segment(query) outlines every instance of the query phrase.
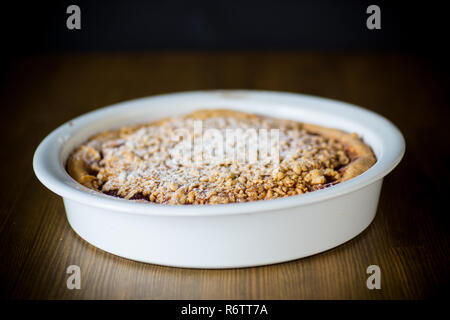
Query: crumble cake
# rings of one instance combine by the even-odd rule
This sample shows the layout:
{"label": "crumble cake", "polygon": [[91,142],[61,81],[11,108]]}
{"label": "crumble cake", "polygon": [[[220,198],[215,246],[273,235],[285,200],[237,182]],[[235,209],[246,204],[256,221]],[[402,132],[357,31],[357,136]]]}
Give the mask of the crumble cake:
{"label": "crumble cake", "polygon": [[[198,110],[188,115],[168,118],[142,125],[128,126],[95,135],[71,154],[67,162],[67,172],[80,184],[106,194],[132,200],[143,200],[163,204],[216,204],[265,200],[297,195],[329,187],[357,176],[371,167],[377,161],[372,151],[356,134],[349,134],[340,130],[288,120],[230,110]],[[227,136],[229,130],[237,131],[236,138],[221,145],[220,137]],[[206,135],[194,128],[200,121],[204,130],[212,129],[214,134]],[[252,161],[243,155],[252,147],[254,151]],[[264,145],[259,141],[269,141],[268,136],[277,137]],[[197,140],[201,140],[201,149],[195,146]],[[255,132],[264,133],[266,129],[266,135],[254,136]],[[277,151],[268,154],[268,149]]]}

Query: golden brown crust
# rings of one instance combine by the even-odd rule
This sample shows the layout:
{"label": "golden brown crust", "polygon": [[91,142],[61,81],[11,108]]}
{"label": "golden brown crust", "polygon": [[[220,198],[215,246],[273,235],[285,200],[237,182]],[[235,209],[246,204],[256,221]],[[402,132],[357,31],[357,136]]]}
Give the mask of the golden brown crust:
{"label": "golden brown crust", "polygon": [[[301,132],[309,140],[319,139],[321,144],[325,144],[325,148],[316,155],[318,144],[312,144],[316,151],[302,151],[298,159],[287,163],[283,169],[270,178],[257,177],[250,175],[244,170],[236,177],[222,176],[218,181],[224,178],[231,184],[225,187],[221,184],[218,189],[214,183],[210,194],[201,188],[205,184],[202,179],[198,180],[200,187],[183,187],[183,183],[161,183],[158,188],[158,192],[147,191],[143,192],[141,186],[137,193],[129,190],[129,185],[121,188],[122,183],[117,181],[117,175],[111,176],[115,181],[115,186],[111,189],[105,188],[107,180],[104,176],[112,172],[99,165],[104,159],[103,153],[106,144],[115,143],[121,139],[125,140],[142,129],[169,125],[173,118],[166,118],[150,123],[128,127],[123,127],[119,130],[104,132],[90,138],[88,142],[77,148],[67,161],[67,171],[74,179],[86,187],[129,199],[135,199],[136,195],[152,202],[165,203],[190,203],[194,204],[238,202],[268,199],[293,195],[316,190],[353,178],[370,168],[377,161],[370,147],[364,143],[356,134],[349,134],[340,130],[310,124],[306,124],[290,120],[279,119],[227,109],[214,109],[212,110],[199,110],[178,119],[185,119],[206,120],[214,118],[219,118],[223,119],[232,118],[251,125],[264,123],[265,128],[282,128],[289,131]],[[115,155],[107,159],[106,166],[115,165],[117,159]],[[215,181],[218,177],[213,177],[215,169],[202,173]],[[131,162],[125,162],[125,166],[138,160],[131,149]],[[168,179],[172,177],[166,174],[165,178],[153,176],[149,179]],[[121,156],[129,157],[130,153],[124,152]]]}
{"label": "golden brown crust", "polygon": [[[346,181],[359,175],[368,170],[377,161],[370,147],[363,142],[358,136],[357,134],[350,134],[338,129],[324,127],[317,125],[297,122],[289,120],[280,120],[285,122],[289,122],[293,125],[300,125],[307,131],[313,133],[338,141],[346,147],[346,153],[350,156],[351,162],[340,170],[341,175],[340,181]],[[199,110],[187,115],[190,117],[201,120],[213,117],[225,117],[229,116],[241,119],[247,119],[258,118],[259,116],[255,114],[251,114],[239,111],[226,109],[214,109],[210,110]]]}
{"label": "golden brown crust", "polygon": [[[82,145],[73,153],[69,157],[66,164],[66,168],[70,176],[76,180],[76,181],[85,186],[92,189],[96,189],[98,187],[98,183],[96,183],[97,178],[90,173],[89,159],[93,160],[100,157],[97,150],[93,148]],[[120,131],[116,130],[117,131],[111,131],[103,132],[91,137],[88,141],[97,141],[99,144],[110,139],[114,139],[119,137]]]}
{"label": "golden brown crust", "polygon": [[376,163],[376,159],[370,147],[363,142],[356,134],[349,134],[343,131],[311,124],[303,124],[303,126],[307,131],[321,135],[338,141],[344,145],[351,161],[348,165],[340,169],[342,175],[340,180],[341,182],[346,181],[359,175],[366,171]]}
{"label": "golden brown crust", "polygon": [[203,120],[214,117],[231,117],[242,120],[253,119],[261,117],[259,115],[253,114],[248,113],[235,110],[225,109],[201,109],[203,110],[198,110],[191,113],[185,116],[185,118],[191,118],[199,120]]}

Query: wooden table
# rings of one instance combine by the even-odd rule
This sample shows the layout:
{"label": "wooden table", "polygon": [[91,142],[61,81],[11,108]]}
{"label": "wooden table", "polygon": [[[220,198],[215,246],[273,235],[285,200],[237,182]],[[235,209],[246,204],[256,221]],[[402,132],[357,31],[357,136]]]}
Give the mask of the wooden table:
{"label": "wooden table", "polygon": [[[279,52],[177,52],[157,52],[137,54],[90,54],[41,56],[15,59],[3,68],[1,94],[2,112],[1,127],[2,147],[0,151],[2,183],[0,199],[0,263],[1,297],[27,299],[363,299],[408,299],[436,297],[443,293],[449,283],[449,246],[447,209],[439,207],[448,200],[450,146],[448,90],[444,85],[448,77],[438,64],[426,59],[409,55]],[[369,228],[352,240],[332,250],[296,261],[263,267],[221,270],[202,270],[173,268],[135,262],[106,253],[85,242],[71,230],[65,217],[62,200],[39,183],[32,170],[32,156],[39,142],[53,129],[74,117],[97,108],[128,99],[168,92],[216,88],[240,88],[278,90],[305,93],[339,99],[364,106],[391,119],[405,133],[407,150],[404,160],[385,180],[376,218]],[[81,268],[82,287],[79,291],[66,288],[66,267],[77,264]],[[366,268],[373,263],[381,267],[381,290],[368,290],[366,286]]]}

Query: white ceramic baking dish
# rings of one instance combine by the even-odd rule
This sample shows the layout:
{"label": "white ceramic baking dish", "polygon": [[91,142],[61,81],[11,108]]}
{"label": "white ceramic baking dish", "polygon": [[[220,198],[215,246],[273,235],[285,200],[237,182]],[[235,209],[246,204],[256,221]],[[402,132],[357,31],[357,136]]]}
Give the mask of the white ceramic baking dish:
{"label": "white ceramic baking dish", "polygon": [[[68,220],[73,229],[84,239],[95,246],[113,254],[138,261],[170,266],[198,268],[218,268],[245,267],[276,263],[300,258],[321,252],[342,244],[362,232],[371,222],[375,215],[383,178],[398,164],[404,154],[405,146],[403,136],[391,122],[373,112],[348,104],[327,99],[297,94],[262,91],[220,90],[180,93],[155,96],[121,103],[85,114],[62,125],[46,137],[36,150],[33,161],[34,170],[39,180],[48,188],[63,198]],[[84,187],[72,179],[65,170],[65,163],[69,153],[95,133],[129,124],[142,123],[161,118],[190,112],[201,108],[227,108],[291,119],[356,132],[371,146],[377,158],[376,164],[362,175],[332,187],[306,194],[277,199],[235,204],[203,205],[165,205],[132,201],[104,195]]]}

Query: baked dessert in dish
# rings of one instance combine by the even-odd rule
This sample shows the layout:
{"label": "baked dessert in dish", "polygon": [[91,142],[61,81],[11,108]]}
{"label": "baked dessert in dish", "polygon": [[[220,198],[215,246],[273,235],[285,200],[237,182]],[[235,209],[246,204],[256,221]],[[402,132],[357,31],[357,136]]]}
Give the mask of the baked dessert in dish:
{"label": "baked dessert in dish", "polygon": [[163,119],[143,125],[127,126],[95,135],[69,155],[66,166],[69,175],[84,186],[106,194],[131,200],[140,200],[163,204],[217,204],[266,200],[302,194],[329,187],[357,176],[371,167],[377,161],[372,151],[355,133],[350,134],[340,130],[289,120],[231,110],[214,109],[196,111],[191,114]]}

